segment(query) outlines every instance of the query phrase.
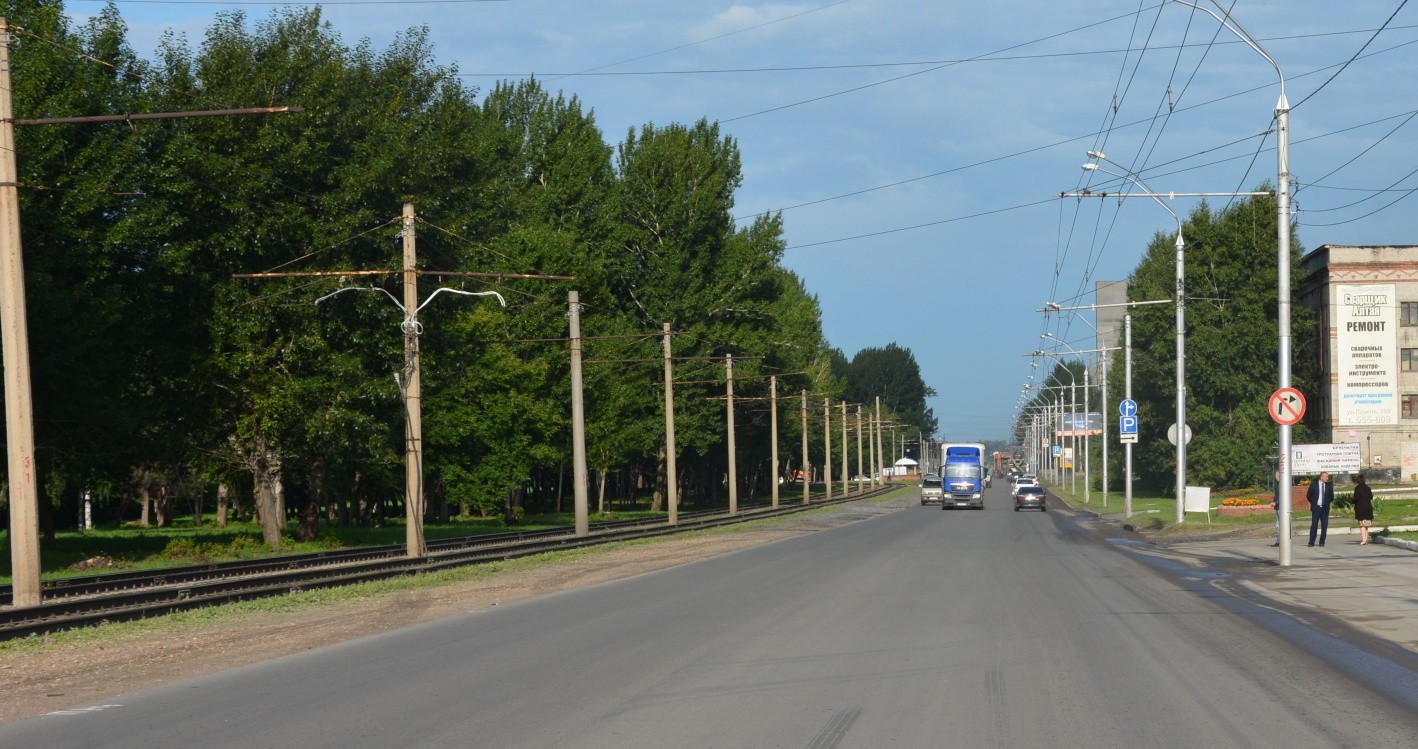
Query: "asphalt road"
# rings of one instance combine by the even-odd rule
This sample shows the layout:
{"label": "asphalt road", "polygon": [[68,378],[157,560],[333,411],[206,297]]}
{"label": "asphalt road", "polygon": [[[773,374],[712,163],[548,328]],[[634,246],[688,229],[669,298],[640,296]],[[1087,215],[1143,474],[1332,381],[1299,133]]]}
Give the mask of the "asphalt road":
{"label": "asphalt road", "polygon": [[68,712],[0,726],[1,747],[697,747],[1310,747],[1410,747],[1418,745],[1418,716],[1412,711],[1411,670],[1359,660],[1358,676],[1346,674],[1324,634],[1278,635],[1193,578],[1170,575],[1058,513],[1012,513],[1004,490],[995,488],[983,512],[912,506],[856,523],[625,580],[480,610],[434,623],[103,701],[108,709]]}

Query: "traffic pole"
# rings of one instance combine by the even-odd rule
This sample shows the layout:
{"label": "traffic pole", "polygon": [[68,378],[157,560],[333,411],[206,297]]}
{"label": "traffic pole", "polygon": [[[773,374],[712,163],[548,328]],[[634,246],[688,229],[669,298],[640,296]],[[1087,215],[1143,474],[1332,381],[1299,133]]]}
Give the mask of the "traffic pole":
{"label": "traffic pole", "polygon": [[[1089,376],[1091,367],[1084,366],[1084,444],[1083,448],[1085,471],[1085,506],[1091,503],[1091,451],[1090,446],[1091,428],[1090,393]],[[1075,422],[1075,432],[1078,427]]]}
{"label": "traffic pole", "polygon": [[[1292,387],[1291,366],[1291,311],[1290,188],[1289,151],[1290,140],[1289,119],[1290,106],[1284,92],[1282,76],[1282,93],[1276,108],[1277,128],[1278,189],[1278,369],[1280,389]],[[1293,434],[1291,425],[1279,425],[1278,441],[1281,457],[1281,487],[1277,487],[1277,509],[1281,532],[1279,536],[1279,566],[1292,565],[1292,530],[1291,525],[1293,472],[1291,462],[1287,459],[1291,452]]]}
{"label": "traffic pole", "polygon": [[1102,447],[1102,506],[1106,508],[1108,504],[1108,433],[1107,426],[1110,416],[1108,409],[1108,382],[1107,369],[1110,356],[1109,352],[1100,352],[1100,356],[1102,383],[1102,394],[1103,402],[1101,407]]}
{"label": "traffic pole", "polygon": [[[1125,399],[1132,401],[1132,358],[1131,335],[1131,315],[1126,313],[1124,322],[1125,326]],[[1130,518],[1132,514],[1133,486],[1133,471],[1132,466],[1133,444],[1129,441],[1125,446],[1125,517]]]}
{"label": "traffic pole", "polygon": [[[677,525],[677,479],[672,358],[672,342],[671,323],[665,321],[663,328],[664,383],[665,395],[666,441],[666,489],[668,520],[669,525]],[[776,468],[776,450],[775,452],[775,470]]]}

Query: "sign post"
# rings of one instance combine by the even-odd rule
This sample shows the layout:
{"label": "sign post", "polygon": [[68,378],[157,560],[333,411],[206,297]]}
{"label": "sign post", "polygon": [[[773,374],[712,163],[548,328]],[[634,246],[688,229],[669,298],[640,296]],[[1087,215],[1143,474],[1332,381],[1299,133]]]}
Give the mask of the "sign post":
{"label": "sign post", "polygon": [[[1291,566],[1291,554],[1292,478],[1294,474],[1289,464],[1291,459],[1290,427],[1299,422],[1305,413],[1306,403],[1303,395],[1296,388],[1282,387],[1273,393],[1268,400],[1268,411],[1272,419],[1280,425],[1281,438],[1280,442],[1281,454],[1280,477],[1275,494],[1278,527],[1279,561],[1281,567]],[[1282,384],[1288,384],[1288,376],[1282,378]]]}

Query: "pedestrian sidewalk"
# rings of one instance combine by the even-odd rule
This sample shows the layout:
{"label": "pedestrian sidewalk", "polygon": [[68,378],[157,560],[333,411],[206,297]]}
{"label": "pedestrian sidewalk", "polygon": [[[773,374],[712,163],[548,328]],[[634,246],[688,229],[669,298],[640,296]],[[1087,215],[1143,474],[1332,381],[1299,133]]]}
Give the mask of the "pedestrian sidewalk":
{"label": "pedestrian sidewalk", "polygon": [[1236,572],[1238,584],[1278,602],[1331,615],[1360,630],[1418,654],[1418,552],[1376,543],[1360,547],[1357,535],[1330,535],[1325,546],[1307,547],[1308,533],[1294,536],[1291,568],[1277,567],[1278,549],[1272,546],[1274,535],[1258,538],[1232,538],[1221,540],[1192,542],[1158,547],[1161,552],[1197,567],[1208,566]]}

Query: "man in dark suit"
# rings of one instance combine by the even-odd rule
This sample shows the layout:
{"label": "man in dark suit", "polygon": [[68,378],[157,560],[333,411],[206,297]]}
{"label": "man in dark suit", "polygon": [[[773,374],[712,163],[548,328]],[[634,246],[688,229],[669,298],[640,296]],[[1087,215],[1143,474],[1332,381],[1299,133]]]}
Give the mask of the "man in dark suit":
{"label": "man in dark suit", "polygon": [[1315,547],[1316,531],[1319,530],[1319,545],[1323,548],[1326,539],[1330,508],[1334,497],[1333,488],[1328,472],[1320,473],[1318,481],[1312,483],[1307,492],[1307,496],[1312,514],[1309,542],[1308,546]]}

